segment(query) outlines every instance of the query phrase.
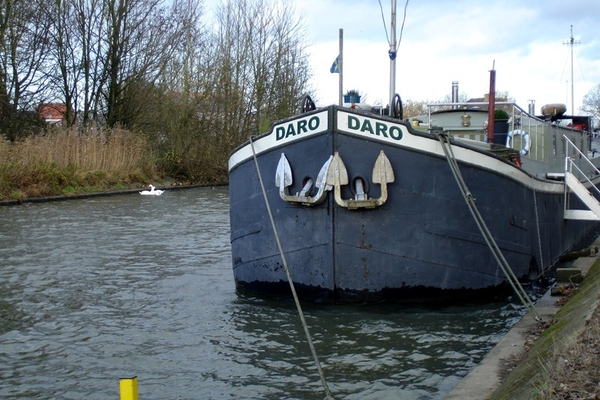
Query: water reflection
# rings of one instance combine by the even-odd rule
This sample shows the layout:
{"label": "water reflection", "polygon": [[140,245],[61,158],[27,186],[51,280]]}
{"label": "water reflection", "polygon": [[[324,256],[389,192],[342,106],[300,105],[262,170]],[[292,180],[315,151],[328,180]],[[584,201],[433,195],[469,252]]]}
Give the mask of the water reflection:
{"label": "water reflection", "polygon": [[[140,399],[219,399],[224,398],[323,399],[322,387],[293,303],[235,296],[229,246],[228,203],[227,188],[170,191],[159,197],[133,195],[7,207],[0,207],[0,398],[91,399],[118,398],[118,379],[138,375]],[[440,399],[479,361],[521,313],[510,304],[493,304],[482,307],[414,308],[395,306],[364,307],[304,306],[307,320],[329,385],[336,398],[355,399],[383,398]]]}
{"label": "water reflection", "polygon": [[[330,306],[305,309],[307,321],[332,392],[344,399],[387,398],[430,399],[440,398],[451,390],[465,374],[483,358],[492,344],[497,342],[505,331],[508,319],[513,322],[518,314],[511,304],[491,304],[481,307],[411,308],[404,306],[378,306],[375,310],[371,308]],[[263,367],[262,373],[250,373],[243,381],[243,386],[250,387],[267,383],[273,392],[273,398],[323,398],[322,389],[293,304],[277,304],[271,301],[245,299],[244,303],[235,308],[232,318],[238,330],[246,333],[241,337],[253,339],[250,346],[242,345],[236,340],[227,340],[219,344],[235,349],[234,354],[244,354],[243,364]],[[265,307],[270,311],[257,315],[256,311]]]}

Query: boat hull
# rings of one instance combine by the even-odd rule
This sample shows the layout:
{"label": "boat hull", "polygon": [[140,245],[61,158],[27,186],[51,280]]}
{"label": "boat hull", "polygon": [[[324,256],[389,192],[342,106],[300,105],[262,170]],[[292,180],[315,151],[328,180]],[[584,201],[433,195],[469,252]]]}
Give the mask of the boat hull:
{"label": "boat hull", "polygon": [[[320,301],[347,302],[371,302],[385,300],[442,301],[449,298],[474,300],[493,296],[507,287],[506,278],[473,217],[436,136],[413,131],[409,126],[387,118],[371,116],[332,106],[303,117],[305,125],[293,119],[274,126],[271,132],[235,152],[230,160],[230,216],[234,279],[239,290],[266,295],[290,295],[284,259],[299,296]],[[517,166],[491,153],[453,143],[453,149],[463,178],[487,227],[514,273],[521,281],[538,277],[596,226],[596,222],[563,220],[564,183],[535,179]],[[342,162],[328,167],[328,189],[321,203],[308,205],[282,199],[282,185],[290,195],[300,192],[308,179],[319,182],[319,173],[333,154]],[[357,181],[361,182],[368,199],[388,198],[381,205],[354,208],[344,203],[361,193]],[[394,176],[383,184],[375,177],[374,166],[382,152],[389,161]],[[286,187],[281,177],[282,156],[288,161],[291,180]],[[269,217],[267,202],[273,217],[273,224]],[[250,156],[253,146],[256,157]]]}

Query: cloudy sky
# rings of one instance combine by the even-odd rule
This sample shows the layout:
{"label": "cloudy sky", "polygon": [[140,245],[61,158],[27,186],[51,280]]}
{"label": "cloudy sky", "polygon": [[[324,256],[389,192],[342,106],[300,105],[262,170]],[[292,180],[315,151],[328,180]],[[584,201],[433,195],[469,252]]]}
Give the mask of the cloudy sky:
{"label": "cloudy sky", "polygon": [[[528,100],[535,100],[537,113],[546,103],[565,103],[571,113],[571,85],[573,81],[575,109],[579,109],[583,96],[593,87],[600,84],[600,0],[546,0],[542,1],[504,0],[409,0],[397,60],[397,91],[403,99],[437,101],[451,94],[452,81],[458,81],[460,94],[469,98],[482,97],[489,91],[489,70],[496,66],[496,90],[506,92],[526,110]],[[338,103],[338,75],[328,71],[338,53],[340,28],[344,29],[344,90],[357,89],[370,104],[386,104],[389,90],[389,46],[378,0],[291,0],[306,24],[314,87],[317,91],[316,101],[319,106]],[[404,14],[405,0],[397,0],[397,31],[399,36]],[[380,0],[388,31],[390,20],[390,0]],[[573,28],[573,80],[571,76],[571,24]]]}

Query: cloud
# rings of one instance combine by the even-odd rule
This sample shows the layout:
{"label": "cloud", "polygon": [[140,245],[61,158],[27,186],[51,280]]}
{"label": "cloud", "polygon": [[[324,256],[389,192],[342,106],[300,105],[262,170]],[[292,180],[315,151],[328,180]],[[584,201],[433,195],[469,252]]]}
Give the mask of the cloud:
{"label": "cloud", "polygon": [[[405,99],[438,101],[450,94],[452,81],[459,81],[460,92],[472,97],[481,97],[489,90],[489,71],[494,64],[497,72],[497,89],[508,92],[523,108],[533,98],[539,107],[547,103],[563,102],[571,108],[571,72],[569,38],[572,24],[576,43],[573,49],[574,68],[575,108],[579,108],[583,96],[600,81],[600,40],[600,25],[593,18],[600,13],[600,2],[547,0],[543,3],[508,0],[501,2],[489,0],[430,0],[408,2],[406,19],[397,61],[397,90]],[[369,103],[387,103],[389,82],[388,44],[378,0],[296,0],[295,5],[305,18],[317,99],[321,104],[336,103],[338,96],[338,75],[329,73],[329,68],[338,51],[338,28],[344,28],[344,89],[356,89],[367,96]],[[397,11],[397,29],[400,34],[405,2],[399,0]],[[389,1],[381,0],[386,21],[389,27]]]}
{"label": "cloud", "polygon": [[[533,1],[511,0],[409,0],[397,60],[397,91],[403,98],[418,101],[438,101],[451,94],[452,81],[458,81],[460,92],[470,97],[482,97],[489,89],[489,71],[494,65],[497,72],[497,90],[507,92],[525,109],[529,100],[535,100],[538,110],[546,103],[565,103],[571,113],[571,87],[573,83],[575,110],[579,108],[584,95],[600,83],[600,24],[596,21],[600,11],[600,2],[584,0],[555,0]],[[338,102],[338,75],[328,72],[338,53],[338,36],[340,27],[344,30],[344,90],[358,89],[371,104],[387,104],[389,95],[389,48],[390,0],[269,0],[291,3],[304,23],[313,79],[310,85],[315,89],[317,105],[333,104]],[[406,1],[397,0],[397,31],[400,36]],[[575,43],[573,47],[573,78],[572,83],[569,38],[572,25]],[[205,0],[208,6],[222,0]]]}

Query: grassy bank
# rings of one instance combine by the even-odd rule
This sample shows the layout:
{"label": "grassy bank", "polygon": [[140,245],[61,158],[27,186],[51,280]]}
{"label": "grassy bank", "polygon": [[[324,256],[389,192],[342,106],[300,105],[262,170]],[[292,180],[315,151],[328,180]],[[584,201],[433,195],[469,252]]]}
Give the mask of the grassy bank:
{"label": "grassy bank", "polygon": [[600,291],[600,261],[597,261],[591,268],[578,290],[555,315],[549,327],[542,332],[519,364],[508,376],[500,387],[494,394],[492,399],[598,399],[600,395],[600,312],[598,308],[598,298]]}
{"label": "grassy bank", "polygon": [[120,130],[103,131],[99,130],[93,130],[83,133],[72,131],[50,131],[44,135],[31,136],[16,142],[0,141],[0,200],[22,200],[27,198],[75,194],[113,189],[121,189],[145,183],[150,179],[155,179],[158,173],[154,167],[147,145],[141,135],[136,135]]}
{"label": "grassy bank", "polygon": [[[123,130],[115,129],[109,131],[99,130],[90,130],[85,132],[57,130],[42,135],[30,136],[15,143],[0,139],[0,201],[13,200],[52,196],[70,195],[112,190],[120,190],[145,186],[150,183],[160,184],[166,180],[164,162],[142,135]],[[209,174],[197,174],[204,177],[208,184],[223,183],[225,176],[216,177]],[[171,180],[180,181],[186,177],[171,176]],[[198,185],[204,182],[191,182]]]}

